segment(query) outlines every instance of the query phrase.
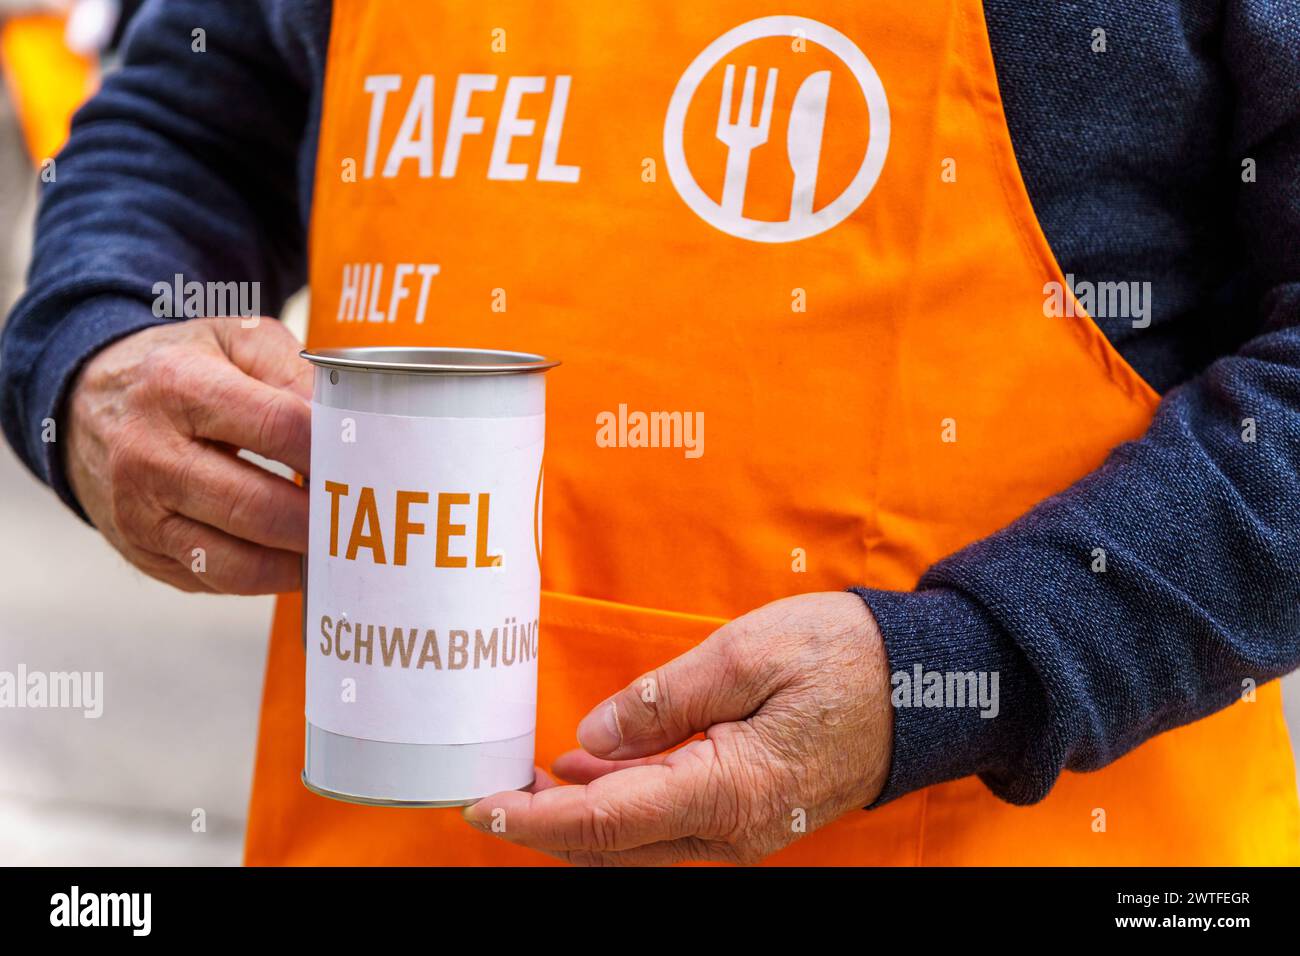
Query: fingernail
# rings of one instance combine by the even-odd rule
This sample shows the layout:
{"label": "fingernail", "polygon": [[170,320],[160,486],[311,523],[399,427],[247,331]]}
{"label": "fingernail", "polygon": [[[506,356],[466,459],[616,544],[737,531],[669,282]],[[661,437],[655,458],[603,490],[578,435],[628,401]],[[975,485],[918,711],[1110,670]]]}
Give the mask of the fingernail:
{"label": "fingernail", "polygon": [[619,727],[615,701],[611,700],[599,706],[587,715],[580,723],[577,733],[580,744],[591,754],[601,756],[611,753],[618,749],[622,742],[622,737]]}
{"label": "fingernail", "polygon": [[477,829],[486,830],[490,827],[488,821],[484,819],[481,813],[476,813],[479,804],[473,804],[462,809],[462,817],[465,822]]}

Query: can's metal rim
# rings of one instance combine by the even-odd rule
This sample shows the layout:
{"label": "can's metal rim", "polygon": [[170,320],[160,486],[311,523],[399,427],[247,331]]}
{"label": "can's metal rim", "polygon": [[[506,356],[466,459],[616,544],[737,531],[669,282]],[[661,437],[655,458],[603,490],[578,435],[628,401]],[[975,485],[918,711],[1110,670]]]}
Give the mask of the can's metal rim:
{"label": "can's metal rim", "polygon": [[351,348],[305,349],[298,354],[314,365],[331,368],[383,372],[446,375],[500,375],[542,372],[559,365],[560,361],[533,353],[501,350],[440,347],[404,347],[372,346]]}

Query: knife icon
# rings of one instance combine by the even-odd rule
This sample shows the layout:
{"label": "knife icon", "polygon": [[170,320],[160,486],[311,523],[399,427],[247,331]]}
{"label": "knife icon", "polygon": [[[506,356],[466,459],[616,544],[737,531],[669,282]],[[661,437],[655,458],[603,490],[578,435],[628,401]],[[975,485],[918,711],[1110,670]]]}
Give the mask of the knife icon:
{"label": "knife icon", "polygon": [[787,155],[794,177],[789,221],[803,220],[811,216],[818,173],[831,71],[820,71],[807,76],[796,93],[787,128]]}

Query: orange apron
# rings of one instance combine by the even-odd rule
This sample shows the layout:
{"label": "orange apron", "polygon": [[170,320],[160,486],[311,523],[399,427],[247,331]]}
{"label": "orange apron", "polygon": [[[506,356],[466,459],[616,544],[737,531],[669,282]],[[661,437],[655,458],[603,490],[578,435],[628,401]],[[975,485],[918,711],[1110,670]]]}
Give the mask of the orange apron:
{"label": "orange apron", "polygon": [[[1111,447],[1142,434],[1159,399],[1087,318],[1045,318],[1045,283],[1064,282],[1017,174],[979,1],[794,2],[798,17],[769,18],[769,2],[468,5],[337,0],[334,6],[311,234],[311,345],[429,344],[529,349],[564,359],[549,383],[538,754],[542,766],[574,744],[577,721],[605,696],[704,638],[721,622],[780,596],[859,584],[907,590],[933,561],[993,531],[1099,465]],[[973,778],[917,792],[875,811],[853,812],[770,858],[776,864],[1215,864],[1296,862],[1300,846],[1295,779],[1276,683],[1257,699],[1157,738],[1096,774],[1065,774],[1047,800],[1027,809],[1001,803]],[[549,858],[470,830],[455,811],[372,809],[321,799],[301,787],[304,664],[296,596],[279,602],[269,659],[247,843],[250,864],[544,864]],[[654,411],[703,412],[702,455],[668,437],[638,448],[634,414]],[[396,263],[438,263],[422,314],[414,285],[404,299],[389,294]],[[339,308],[343,268],[377,263],[366,309]],[[605,412],[633,424],[613,442],[597,438]]]}

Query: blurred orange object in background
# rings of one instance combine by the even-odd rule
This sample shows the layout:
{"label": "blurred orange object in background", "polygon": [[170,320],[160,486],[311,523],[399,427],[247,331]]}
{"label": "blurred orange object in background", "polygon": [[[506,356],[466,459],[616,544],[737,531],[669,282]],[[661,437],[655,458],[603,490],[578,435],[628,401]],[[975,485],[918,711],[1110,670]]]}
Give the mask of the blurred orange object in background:
{"label": "blurred orange object in background", "polygon": [[22,128],[28,151],[35,166],[56,154],[66,140],[73,114],[97,88],[99,75],[97,58],[73,52],[65,42],[67,17],[56,14],[14,16],[0,25],[0,59],[9,93]]}

